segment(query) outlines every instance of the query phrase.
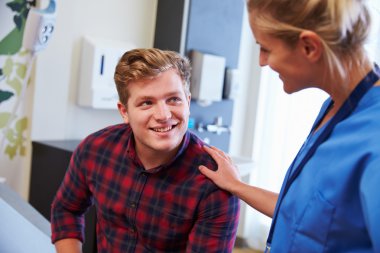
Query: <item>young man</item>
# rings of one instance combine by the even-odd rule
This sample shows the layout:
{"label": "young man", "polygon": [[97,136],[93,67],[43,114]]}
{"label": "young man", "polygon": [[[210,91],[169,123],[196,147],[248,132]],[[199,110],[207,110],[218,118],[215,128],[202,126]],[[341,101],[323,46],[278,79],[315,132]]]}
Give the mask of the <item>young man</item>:
{"label": "young man", "polygon": [[238,223],[239,203],[237,198],[218,188],[198,171],[198,166],[202,164],[215,169],[216,165],[208,154],[202,149],[203,142],[187,130],[190,100],[189,84],[190,74],[190,65],[187,59],[174,52],[155,49],[136,49],[125,53],[120,60],[115,70],[115,79],[120,101],[117,106],[125,123],[106,128],[88,136],[78,147],[72,157],[67,173],[52,205],[52,240],[58,252],[81,252],[81,243],[83,239],[83,215],[90,205],[95,205],[97,212],[97,247],[99,252],[232,252]]}

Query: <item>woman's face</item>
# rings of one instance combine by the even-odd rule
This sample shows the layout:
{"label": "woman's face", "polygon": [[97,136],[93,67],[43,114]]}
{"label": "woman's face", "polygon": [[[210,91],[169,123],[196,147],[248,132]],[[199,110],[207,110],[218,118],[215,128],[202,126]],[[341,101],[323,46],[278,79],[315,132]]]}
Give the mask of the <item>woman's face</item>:
{"label": "woman's face", "polygon": [[315,75],[312,70],[312,64],[305,55],[304,49],[299,42],[293,48],[288,45],[282,40],[270,35],[263,33],[256,25],[253,17],[254,13],[251,13],[250,18],[250,26],[257,43],[260,47],[260,51],[259,62],[260,66],[268,66],[273,70],[279,74],[279,78],[283,81],[283,85],[284,91],[290,94],[309,87],[313,87],[313,82]]}

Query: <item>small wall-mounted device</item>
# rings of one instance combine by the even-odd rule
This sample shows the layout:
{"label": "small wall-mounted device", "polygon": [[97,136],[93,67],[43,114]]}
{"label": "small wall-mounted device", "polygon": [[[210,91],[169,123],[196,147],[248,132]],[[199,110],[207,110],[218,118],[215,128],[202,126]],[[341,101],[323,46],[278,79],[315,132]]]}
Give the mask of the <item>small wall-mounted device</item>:
{"label": "small wall-mounted device", "polygon": [[192,99],[203,101],[218,101],[222,100],[224,79],[225,67],[226,60],[224,57],[203,53],[195,50],[191,52],[192,69],[192,73],[190,89],[192,95]]}
{"label": "small wall-mounted device", "polygon": [[227,99],[233,99],[237,98],[239,93],[240,77],[240,73],[239,69],[233,69],[227,68],[225,72],[225,80],[223,93],[223,97]]}
{"label": "small wall-mounted device", "polygon": [[122,41],[112,40],[101,38],[83,37],[80,71],[79,80],[79,91],[77,99],[79,105],[89,107],[100,109],[117,109],[117,103],[119,99],[114,81],[114,73],[116,65],[123,54],[127,51],[135,48],[132,44]]}
{"label": "small wall-mounted device", "polygon": [[44,49],[47,45],[52,35],[55,28],[56,16],[56,0],[50,0],[49,6],[45,9],[39,9],[34,7],[30,8],[26,21],[23,37],[23,42],[22,44],[25,49],[29,50],[34,53]]}

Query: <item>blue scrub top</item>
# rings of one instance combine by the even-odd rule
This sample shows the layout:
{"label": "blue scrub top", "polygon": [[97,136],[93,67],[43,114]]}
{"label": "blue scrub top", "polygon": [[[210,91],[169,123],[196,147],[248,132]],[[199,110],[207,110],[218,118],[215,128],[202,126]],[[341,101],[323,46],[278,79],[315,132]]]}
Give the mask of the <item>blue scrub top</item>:
{"label": "blue scrub top", "polygon": [[[292,252],[329,252],[333,253],[346,252],[354,253],[380,252],[380,87],[375,86],[366,93],[350,116],[337,124],[328,139],[320,145],[291,186],[286,194],[280,207],[271,245],[271,253]],[[323,129],[322,128],[307,138],[296,160],[298,164],[307,151]],[[324,103],[318,116],[316,122],[325,114],[329,100]],[[284,183],[293,171],[289,170],[285,178]]]}

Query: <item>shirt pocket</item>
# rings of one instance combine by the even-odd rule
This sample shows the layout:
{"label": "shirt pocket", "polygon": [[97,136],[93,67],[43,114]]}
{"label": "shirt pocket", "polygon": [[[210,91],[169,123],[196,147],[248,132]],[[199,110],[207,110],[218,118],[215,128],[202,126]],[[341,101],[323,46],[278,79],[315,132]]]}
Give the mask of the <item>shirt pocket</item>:
{"label": "shirt pocket", "polygon": [[167,212],[163,211],[156,215],[152,216],[152,218],[148,229],[144,229],[144,237],[146,241],[146,247],[164,252],[184,252],[186,248],[187,243],[189,239],[189,235],[193,225],[194,220],[192,218],[182,217],[177,216]]}
{"label": "shirt pocket", "polygon": [[318,252],[324,252],[328,235],[330,230],[331,223],[332,223],[335,210],[335,206],[325,199],[321,193],[318,190],[311,199],[305,209],[304,213],[301,218],[297,223],[293,241],[290,252],[307,252],[311,253]]}

